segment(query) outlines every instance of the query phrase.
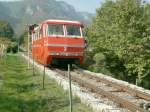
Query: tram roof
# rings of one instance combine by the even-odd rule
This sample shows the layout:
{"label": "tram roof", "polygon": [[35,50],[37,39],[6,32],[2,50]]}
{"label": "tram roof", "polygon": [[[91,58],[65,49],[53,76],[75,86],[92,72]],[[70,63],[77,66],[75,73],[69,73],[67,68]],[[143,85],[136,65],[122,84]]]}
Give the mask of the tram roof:
{"label": "tram roof", "polygon": [[45,20],[44,23],[55,24],[69,24],[78,25],[82,25],[82,23],[78,21],[74,21],[66,20]]}

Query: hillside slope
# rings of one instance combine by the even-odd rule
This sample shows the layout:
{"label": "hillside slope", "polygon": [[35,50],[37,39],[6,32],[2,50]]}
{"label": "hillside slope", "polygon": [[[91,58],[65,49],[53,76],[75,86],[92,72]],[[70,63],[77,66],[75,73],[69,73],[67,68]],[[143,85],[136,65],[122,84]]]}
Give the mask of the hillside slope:
{"label": "hillside slope", "polygon": [[[17,34],[21,34],[25,26],[25,24],[29,24],[38,23],[46,19],[62,19],[75,20],[79,20],[88,25],[90,23],[92,14],[88,13],[82,13],[78,12],[70,5],[65,2],[61,1],[51,0],[22,0],[24,1],[6,2],[0,2],[0,19],[4,19],[10,22],[13,26],[14,27]],[[85,17],[86,14],[86,19]]]}

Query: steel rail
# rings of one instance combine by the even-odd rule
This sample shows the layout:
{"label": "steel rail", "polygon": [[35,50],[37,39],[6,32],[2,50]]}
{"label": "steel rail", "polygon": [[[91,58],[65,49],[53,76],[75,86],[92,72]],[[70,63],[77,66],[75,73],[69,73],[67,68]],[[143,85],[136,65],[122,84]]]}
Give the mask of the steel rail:
{"label": "steel rail", "polygon": [[72,76],[72,80],[77,81],[75,82],[79,82],[77,83],[87,88],[93,89],[92,90],[93,92],[97,92],[96,93],[106,97],[111,100],[119,104],[120,104],[121,107],[126,108],[133,112],[145,112],[145,110],[144,110],[131,102],[129,102],[129,101],[119,97],[115,95],[110,92],[106,91],[102,89],[97,86],[96,88],[95,83],[90,82],[86,80],[84,80],[78,77]]}
{"label": "steel rail", "polygon": [[81,74],[91,76],[89,77],[96,79],[94,80],[99,80],[104,83],[107,84],[108,84],[120,90],[122,90],[134,96],[136,96],[143,99],[150,101],[150,94],[137,90],[134,89],[128,86],[124,86],[124,85],[113,82],[108,80],[104,78],[99,77],[95,75],[91,75],[88,73],[83,72],[79,70],[79,71]]}
{"label": "steel rail", "polygon": [[[94,85],[96,84],[92,81],[89,81],[83,77],[84,78],[80,77],[79,77],[75,75],[71,75],[72,78],[71,79],[75,82],[76,82],[83,87],[87,87],[85,88],[92,90],[92,92],[94,92],[101,96],[102,96],[106,97],[112,101],[116,102],[118,104],[122,107],[127,109],[133,112],[146,112],[145,110],[139,107],[135,104],[125,99],[120,97],[113,94],[109,91],[106,91],[100,88],[100,86]],[[64,71],[58,70],[55,71],[60,74],[57,75],[61,74],[60,75],[66,76],[64,72],[63,74]]]}

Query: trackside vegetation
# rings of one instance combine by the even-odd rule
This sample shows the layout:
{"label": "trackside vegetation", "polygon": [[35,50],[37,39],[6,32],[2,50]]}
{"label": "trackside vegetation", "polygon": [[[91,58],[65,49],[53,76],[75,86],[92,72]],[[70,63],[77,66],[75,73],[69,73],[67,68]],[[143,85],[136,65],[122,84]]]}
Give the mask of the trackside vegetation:
{"label": "trackside vegetation", "polygon": [[138,85],[146,88],[150,89],[150,4],[147,3],[142,0],[106,0],[97,11],[96,16],[94,19],[92,24],[87,30],[90,48],[90,52],[87,52],[87,61],[88,59],[86,66],[91,70],[97,72],[102,72],[106,74],[110,74],[116,78],[124,80]]}
{"label": "trackside vegetation", "polygon": [[13,37],[14,33],[14,31],[12,27],[9,22],[2,20],[0,20],[0,37],[5,37],[11,39]]}
{"label": "trackside vegetation", "polygon": [[[0,60],[0,112],[68,112],[69,110],[69,101],[68,96],[69,98],[68,92],[64,91],[62,87],[58,86],[56,82],[52,80],[47,77],[45,79],[45,89],[42,89],[42,75],[37,72],[35,76],[33,76],[32,71],[33,70],[27,70],[27,67],[25,62],[22,58],[15,55],[10,54],[2,60]],[[90,108],[83,105],[77,97],[73,97],[73,106],[74,112],[93,112]]]}
{"label": "trackside vegetation", "polygon": [[0,20],[0,46],[1,44],[5,45],[5,46],[7,50],[7,52],[11,53],[9,52],[16,53],[18,49],[17,39],[12,37],[14,37],[14,31],[12,27],[9,22],[2,20]]}

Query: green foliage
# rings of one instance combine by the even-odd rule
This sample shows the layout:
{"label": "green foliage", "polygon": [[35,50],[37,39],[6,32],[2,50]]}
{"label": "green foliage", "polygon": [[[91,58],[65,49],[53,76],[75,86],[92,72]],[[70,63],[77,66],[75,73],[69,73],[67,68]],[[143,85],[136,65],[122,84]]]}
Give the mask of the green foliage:
{"label": "green foliage", "polygon": [[7,46],[10,45],[11,42],[10,39],[4,37],[0,37],[0,44],[3,44]]}
{"label": "green foliage", "polygon": [[140,0],[117,0],[115,1],[111,0],[107,0],[102,6],[102,7],[97,10],[97,15],[93,22],[92,26],[88,29],[89,40],[90,42],[90,46],[92,49],[93,53],[95,53],[96,58],[94,58],[96,62],[96,64],[100,65],[99,61],[101,60],[97,54],[97,53],[101,53],[105,56],[102,58],[106,60],[103,62],[105,66],[114,76],[124,80],[126,80],[132,83],[135,83],[137,79],[138,80],[138,84],[145,87],[149,88],[148,84],[150,85],[149,79],[150,77],[150,45],[149,47],[150,39],[150,5],[148,4],[142,4]]}
{"label": "green foliage", "polygon": [[[23,48],[27,50],[28,48],[28,32],[27,31],[23,31],[25,32],[20,36],[19,41],[19,43]],[[31,40],[29,41],[31,42]],[[31,38],[30,37],[30,39],[31,39]],[[30,43],[30,44],[31,44],[32,43]],[[31,48],[30,47],[30,49],[31,49]]]}
{"label": "green foliage", "polygon": [[18,49],[18,44],[15,42],[13,42],[8,46],[7,51],[9,53],[17,53]]}
{"label": "green foliage", "polygon": [[3,37],[12,38],[14,34],[14,32],[11,26],[8,22],[0,20],[0,37]]}
{"label": "green foliage", "polygon": [[[9,47],[7,47],[11,45],[11,40],[7,38],[4,37],[0,37],[0,45],[4,45],[7,51],[7,52]],[[0,46],[0,47],[2,47]]]}

